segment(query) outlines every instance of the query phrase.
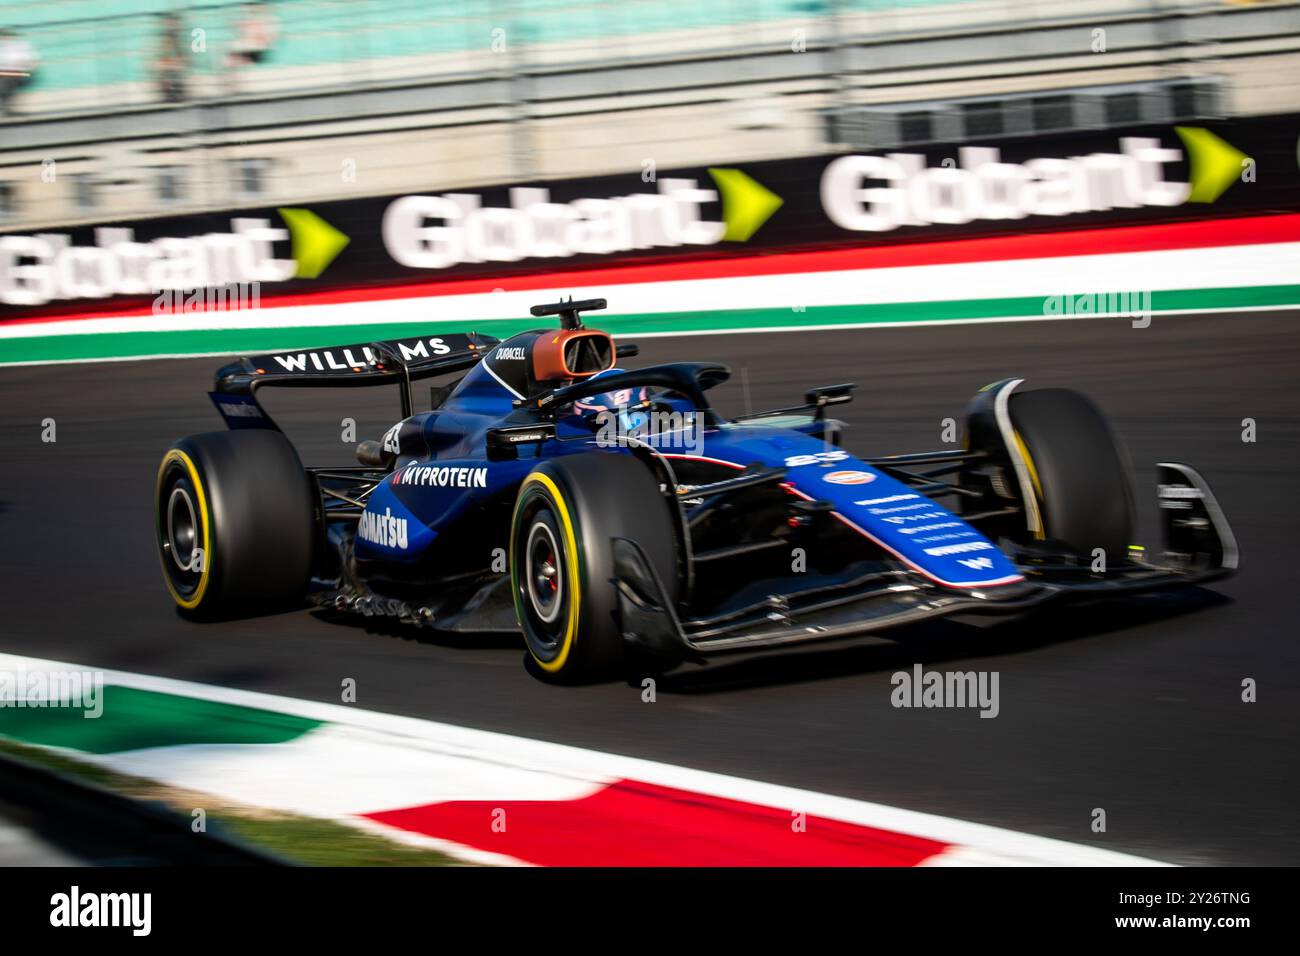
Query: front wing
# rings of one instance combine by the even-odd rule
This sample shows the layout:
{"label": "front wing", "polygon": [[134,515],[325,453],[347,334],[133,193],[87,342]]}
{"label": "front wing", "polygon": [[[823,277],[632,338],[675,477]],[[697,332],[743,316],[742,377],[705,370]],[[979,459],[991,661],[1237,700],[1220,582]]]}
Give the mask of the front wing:
{"label": "front wing", "polygon": [[1231,574],[1238,566],[1238,550],[1229,525],[1204,479],[1186,464],[1160,463],[1158,494],[1165,544],[1160,560],[1153,563],[1137,548],[1102,570],[1091,560],[1040,548],[1009,553],[1025,580],[992,588],[949,588],[906,568],[872,569],[853,578],[767,597],[714,617],[683,620],[665,597],[662,582],[638,545],[629,539],[614,540],[615,576],[624,640],[630,645],[666,658],[702,661],[712,656],[858,638],[926,619],[963,614],[1019,614],[1053,602],[1091,600],[1205,583]]}

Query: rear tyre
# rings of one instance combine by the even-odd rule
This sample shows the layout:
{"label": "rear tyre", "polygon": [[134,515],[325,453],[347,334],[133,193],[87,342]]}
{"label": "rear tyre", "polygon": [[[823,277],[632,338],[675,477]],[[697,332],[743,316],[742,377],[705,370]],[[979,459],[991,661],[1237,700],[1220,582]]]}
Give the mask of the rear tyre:
{"label": "rear tyre", "polygon": [[181,612],[194,617],[229,617],[295,605],[304,597],[310,575],[314,538],[314,508],[311,484],[292,445],[277,431],[210,432],[178,440],[165,454],[158,470],[155,497],[156,536],[165,584]]}
{"label": "rear tyre", "polygon": [[628,666],[615,593],[612,538],[633,539],[643,549],[668,592],[667,599],[675,604],[679,592],[674,517],[653,473],[634,456],[609,452],[594,452],[563,457],[539,464],[522,482],[515,504],[510,539],[510,562],[515,610],[532,661],[544,677],[566,684],[617,677]]}
{"label": "rear tyre", "polygon": [[1008,408],[1014,430],[1025,458],[1043,523],[1043,537],[1081,555],[1090,557],[1098,547],[1104,550],[1108,560],[1123,559],[1132,540],[1134,495],[1127,453],[1098,408],[1082,394],[1066,389],[1046,389],[1011,394]]}

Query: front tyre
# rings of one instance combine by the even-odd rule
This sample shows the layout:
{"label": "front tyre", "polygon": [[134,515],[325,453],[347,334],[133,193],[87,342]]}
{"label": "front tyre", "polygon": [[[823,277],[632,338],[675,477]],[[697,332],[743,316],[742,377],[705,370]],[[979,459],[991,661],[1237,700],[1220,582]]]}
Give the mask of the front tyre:
{"label": "front tyre", "polygon": [[226,617],[289,606],[303,599],[309,579],[314,541],[314,509],[311,485],[291,444],[279,431],[210,432],[178,440],[165,454],[158,470],[155,494],[156,537],[165,585],[181,612],[195,617]]}
{"label": "front tyre", "polygon": [[1134,496],[1127,453],[1100,410],[1082,394],[1066,389],[1041,389],[1011,395],[1009,413],[1041,515],[1041,537],[1058,543],[1079,555],[1093,555],[1099,549],[1112,558],[1125,556],[1133,537]]}
{"label": "front tyre", "polygon": [[613,538],[633,539],[649,558],[674,603],[679,593],[674,516],[652,471],[630,454],[595,452],[563,457],[539,464],[522,482],[515,504],[510,537],[511,584],[517,618],[533,663],[547,678],[567,683],[613,678],[625,669],[626,658],[614,584]]}

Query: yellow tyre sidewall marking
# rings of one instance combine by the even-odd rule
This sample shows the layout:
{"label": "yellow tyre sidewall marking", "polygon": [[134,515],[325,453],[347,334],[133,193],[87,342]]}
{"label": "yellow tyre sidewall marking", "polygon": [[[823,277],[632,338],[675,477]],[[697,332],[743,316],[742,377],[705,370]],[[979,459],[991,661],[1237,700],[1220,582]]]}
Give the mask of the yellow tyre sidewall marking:
{"label": "yellow tyre sidewall marking", "polygon": [[[159,467],[156,486],[156,500],[161,503],[162,482],[169,465],[175,462],[180,462],[188,474],[198,500],[200,515],[203,564],[198,584],[190,597],[186,598],[175,589],[165,563],[167,555],[160,550],[165,584],[177,604],[184,609],[192,610],[199,606],[208,587],[213,563],[209,513],[204,489],[194,462],[186,453],[178,449],[170,449]],[[161,513],[155,519],[161,521]]]}
{"label": "yellow tyre sidewall marking", "polygon": [[[1040,503],[1045,505],[1045,501],[1038,473],[1026,444],[1017,429],[1012,432],[1019,452],[1028,470],[1032,485]],[[1035,538],[1039,540],[1046,540],[1045,525],[1041,519],[1041,507],[1040,509],[1040,528],[1034,532]]]}
{"label": "yellow tyre sidewall marking", "polygon": [[[555,673],[562,670],[572,649],[578,628],[580,597],[580,578],[578,564],[578,552],[573,524],[563,496],[555,482],[547,475],[534,471],[526,477],[521,488],[521,495],[532,484],[539,484],[547,490],[561,524],[566,546],[566,560],[567,576],[570,588],[569,610],[566,630],[555,658],[549,662],[541,660],[529,647],[530,653],[537,664],[548,672]],[[525,613],[519,591],[518,570],[512,560],[512,573],[517,612],[521,619]],[[515,540],[515,527],[512,522],[511,541]],[[518,508],[513,520],[518,520]]]}

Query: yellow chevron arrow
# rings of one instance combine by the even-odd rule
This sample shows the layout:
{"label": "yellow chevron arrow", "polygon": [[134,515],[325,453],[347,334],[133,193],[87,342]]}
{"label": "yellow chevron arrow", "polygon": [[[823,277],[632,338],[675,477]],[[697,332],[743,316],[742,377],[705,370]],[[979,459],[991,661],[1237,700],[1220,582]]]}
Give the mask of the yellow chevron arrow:
{"label": "yellow chevron arrow", "polygon": [[279,208],[278,212],[284,220],[291,234],[292,253],[297,265],[296,276],[303,278],[316,278],[323,272],[350,241],[349,237],[306,208]]}
{"label": "yellow chevron arrow", "polygon": [[1236,181],[1240,178],[1242,171],[1242,161],[1249,159],[1245,154],[1206,129],[1197,127],[1175,127],[1175,131],[1182,140],[1189,154],[1191,166],[1191,190],[1188,202],[1212,203]]}
{"label": "yellow chevron arrow", "polygon": [[783,199],[766,188],[738,169],[718,168],[709,168],[708,172],[716,182],[722,197],[724,221],[727,227],[723,237],[726,241],[745,242],[768,220],[783,203]]}

